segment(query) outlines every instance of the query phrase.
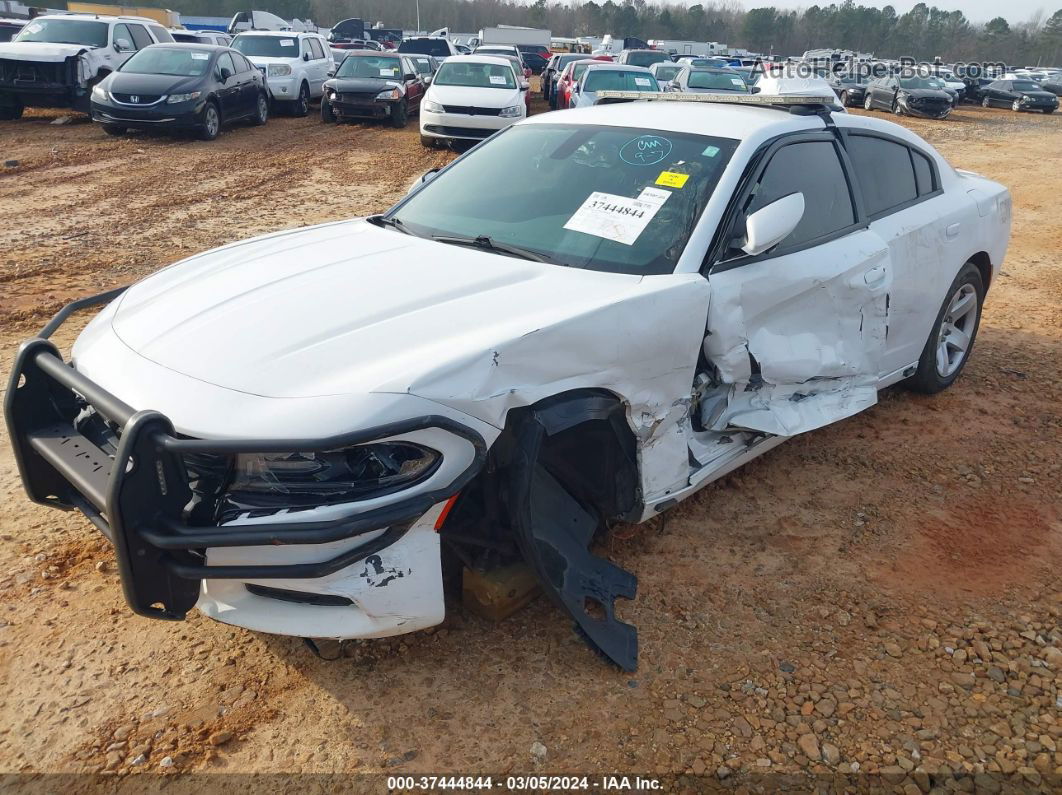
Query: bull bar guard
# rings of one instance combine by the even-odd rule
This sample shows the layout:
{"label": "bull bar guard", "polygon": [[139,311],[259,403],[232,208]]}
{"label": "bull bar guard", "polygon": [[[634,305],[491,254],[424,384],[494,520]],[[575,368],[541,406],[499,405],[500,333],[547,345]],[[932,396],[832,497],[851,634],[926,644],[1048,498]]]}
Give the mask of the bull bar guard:
{"label": "bull bar guard", "polygon": [[[305,439],[204,440],[178,437],[170,420],[158,411],[135,410],[63,361],[58,348],[47,339],[76,311],[109,302],[125,291],[121,288],[67,304],[35,337],[23,343],[15,360],[4,402],[7,426],[20,476],[30,500],[56,509],[79,510],[113,543],[125,599],[136,614],[159,619],[180,620],[197,603],[202,579],[320,578],[351,565],[398,541],[413,522],[434,505],[456,494],[478,474],[488,455],[485,441],[477,431],[443,415],[425,415],[332,437]],[[184,510],[193,496],[182,453],[282,453],[326,451],[435,427],[467,440],[475,448],[472,463],[447,485],[386,505],[327,521],[193,527],[184,522]],[[364,544],[323,562],[282,565],[245,565],[207,566],[202,551],[209,547],[323,544],[376,532],[385,531]],[[78,396],[120,429],[118,448],[113,458],[77,430]]]}

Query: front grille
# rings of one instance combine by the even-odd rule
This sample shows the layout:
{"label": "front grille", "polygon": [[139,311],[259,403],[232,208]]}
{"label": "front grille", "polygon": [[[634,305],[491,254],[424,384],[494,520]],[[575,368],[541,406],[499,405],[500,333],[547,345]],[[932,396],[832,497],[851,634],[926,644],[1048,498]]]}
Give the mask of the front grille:
{"label": "front grille", "polygon": [[373,104],[379,92],[349,92],[337,93],[335,101],[344,103],[364,105],[367,104]]}
{"label": "front grille", "polygon": [[440,135],[480,139],[488,137],[496,131],[495,130],[437,125],[425,125],[425,130]]}
{"label": "front grille", "polygon": [[75,84],[74,74],[71,68],[71,60],[56,63],[27,61],[18,59],[0,59],[0,84],[5,85],[31,88],[36,86],[45,87],[54,87],[58,85],[64,85],[71,86]]}
{"label": "front grille", "polygon": [[468,115],[495,116],[500,116],[501,108],[480,108],[472,106],[462,106],[444,105],[444,111],[451,114]]}
{"label": "front grille", "polygon": [[161,95],[130,94],[126,93],[112,92],[111,94],[114,99],[120,103],[135,105],[148,105],[156,103],[162,98]]}

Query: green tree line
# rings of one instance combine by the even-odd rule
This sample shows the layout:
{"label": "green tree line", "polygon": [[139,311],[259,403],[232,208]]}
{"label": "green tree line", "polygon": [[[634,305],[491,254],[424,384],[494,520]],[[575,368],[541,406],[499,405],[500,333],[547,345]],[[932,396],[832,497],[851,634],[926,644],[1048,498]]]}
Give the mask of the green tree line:
{"label": "green tree line", "polygon": [[[961,11],[946,11],[921,2],[902,15],[889,5],[880,9],[858,5],[851,0],[828,5],[813,5],[796,12],[768,6],[745,10],[732,2],[708,2],[689,5],[641,0],[567,2],[500,0],[419,0],[421,27],[424,31],[448,26],[452,32],[473,32],[490,25],[508,24],[550,28],[555,36],[628,35],[644,38],[716,41],[762,53],[796,56],[809,49],[832,47],[871,52],[879,57],[931,59],[938,56],[947,61],[1001,61],[1016,65],[1060,65],[1062,61],[1062,8],[1045,19],[1041,13],[1024,22],[1011,24],[1001,16],[982,24],[970,22]],[[255,7],[289,18],[311,19],[325,27],[346,17],[360,17],[368,23],[382,22],[385,27],[412,29],[416,24],[416,0],[257,0],[153,0],[148,3],[192,15],[231,16],[235,11]]]}

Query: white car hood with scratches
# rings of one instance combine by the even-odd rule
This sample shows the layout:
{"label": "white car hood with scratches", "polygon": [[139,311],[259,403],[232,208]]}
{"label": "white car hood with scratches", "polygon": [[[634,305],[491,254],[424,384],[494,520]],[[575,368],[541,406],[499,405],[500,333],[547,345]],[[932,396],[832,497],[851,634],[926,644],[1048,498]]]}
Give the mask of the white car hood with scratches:
{"label": "white car hood with scratches", "polygon": [[84,45],[78,45],[42,42],[11,42],[4,44],[0,44],[0,58],[42,62],[63,62],[68,58],[90,49],[95,49]]}
{"label": "white car hood with scratches", "polygon": [[645,291],[641,277],[600,273],[532,262],[462,247],[441,244],[352,220],[260,238],[191,257],[136,284],[123,295],[111,321],[114,332],[133,351],[159,365],[210,384],[266,397],[306,397],[379,391],[405,391],[428,374],[481,355],[508,341]]}

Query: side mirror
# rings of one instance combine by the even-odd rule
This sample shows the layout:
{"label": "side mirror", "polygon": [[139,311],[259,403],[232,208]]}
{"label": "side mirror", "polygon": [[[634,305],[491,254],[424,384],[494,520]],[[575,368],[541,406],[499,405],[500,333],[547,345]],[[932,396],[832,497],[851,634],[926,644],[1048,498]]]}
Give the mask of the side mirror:
{"label": "side mirror", "polygon": [[114,44],[114,48],[116,52],[129,51],[133,49],[131,42],[124,38],[120,38],[115,40]]}
{"label": "side mirror", "polygon": [[403,79],[406,81],[412,80],[416,80],[418,76],[414,73],[408,73],[406,74],[405,74]]}
{"label": "side mirror", "polygon": [[303,53],[302,58],[302,60],[307,61],[311,60],[310,59],[310,54],[308,53]]}
{"label": "side mirror", "polygon": [[521,83],[520,88],[520,92],[528,91],[530,87],[531,86],[527,83]]}
{"label": "side mirror", "polygon": [[747,254],[753,256],[763,253],[776,245],[790,235],[802,219],[805,209],[805,201],[802,193],[794,193],[777,200],[761,208],[746,218],[745,225],[745,238],[739,247]]}
{"label": "side mirror", "polygon": [[573,83],[571,87],[571,91],[573,94],[578,93],[579,93],[580,89],[579,88],[579,84]]}
{"label": "side mirror", "polygon": [[226,67],[220,67],[220,77],[222,82],[227,81],[234,74]]}

